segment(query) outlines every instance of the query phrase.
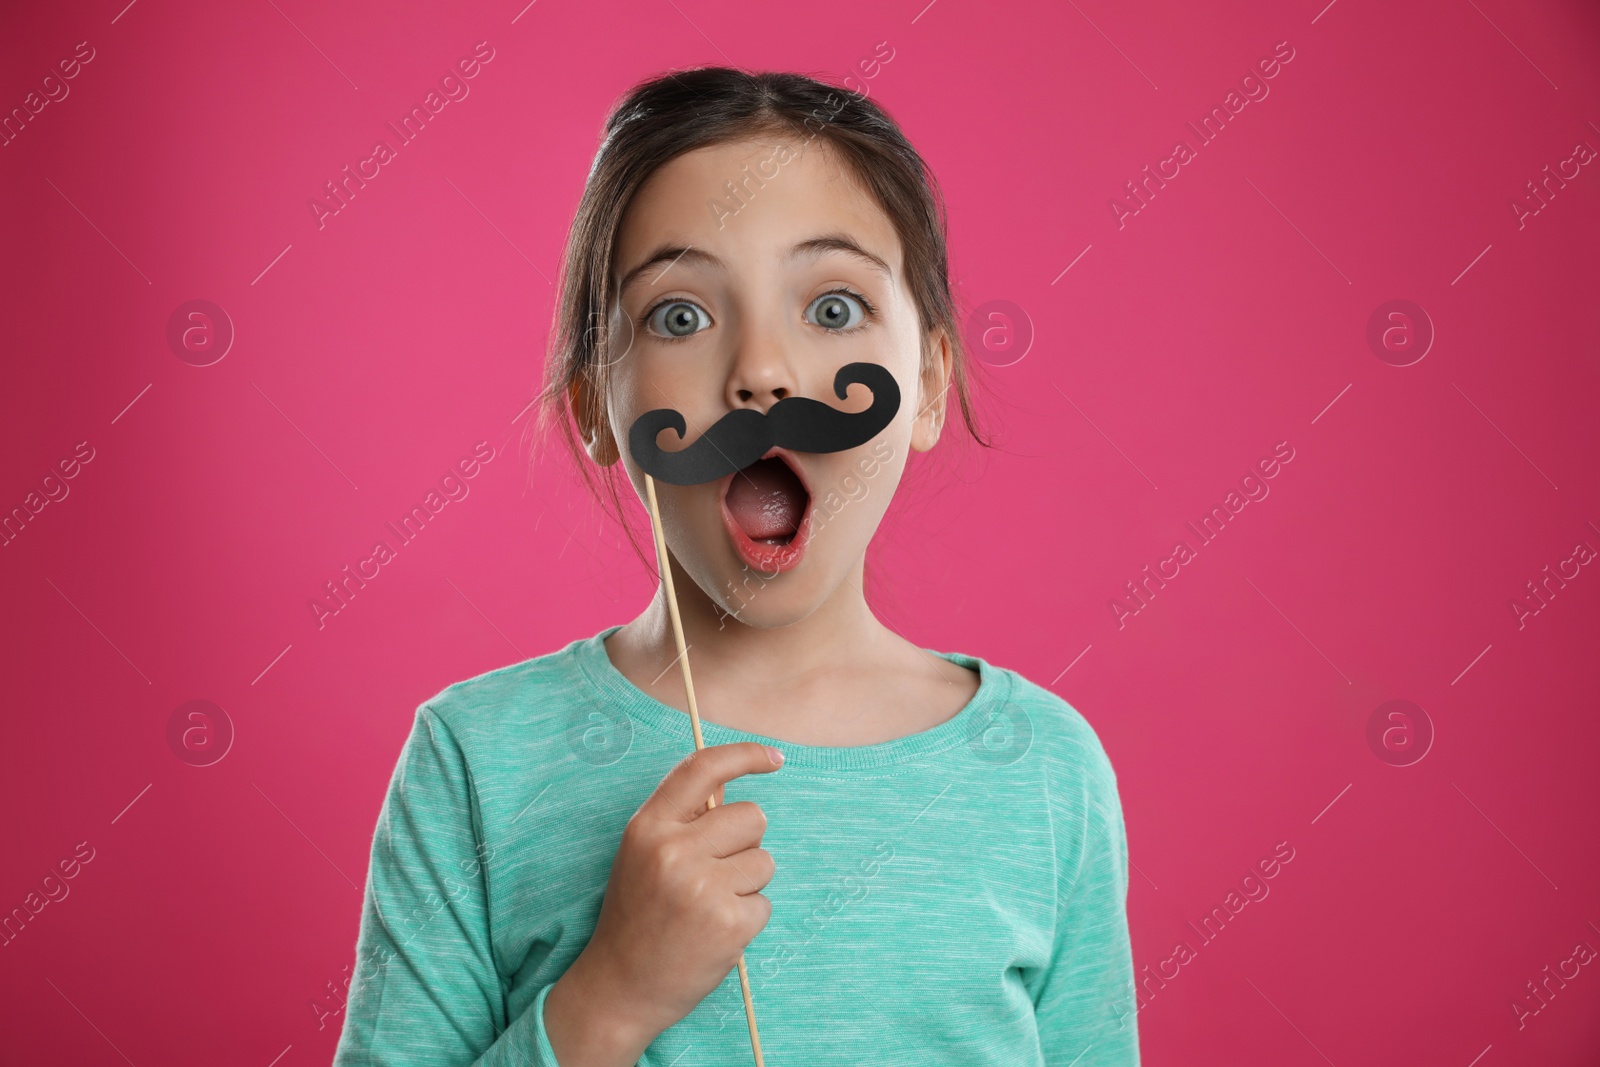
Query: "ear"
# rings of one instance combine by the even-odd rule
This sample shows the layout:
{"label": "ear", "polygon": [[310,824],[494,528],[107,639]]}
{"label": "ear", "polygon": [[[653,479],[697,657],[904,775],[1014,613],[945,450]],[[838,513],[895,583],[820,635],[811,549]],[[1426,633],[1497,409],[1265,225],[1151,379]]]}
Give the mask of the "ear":
{"label": "ear", "polygon": [[929,347],[933,357],[921,375],[917,414],[913,425],[910,446],[914,451],[927,451],[935,446],[940,436],[945,416],[947,391],[953,367],[953,354],[950,340],[942,327],[937,327],[929,334]]}
{"label": "ear", "polygon": [[596,393],[593,384],[587,374],[580,374],[569,386],[569,401],[586,450],[591,458],[598,466],[605,467],[617,463],[620,457],[615,440],[601,410],[598,424],[595,416],[597,412]]}

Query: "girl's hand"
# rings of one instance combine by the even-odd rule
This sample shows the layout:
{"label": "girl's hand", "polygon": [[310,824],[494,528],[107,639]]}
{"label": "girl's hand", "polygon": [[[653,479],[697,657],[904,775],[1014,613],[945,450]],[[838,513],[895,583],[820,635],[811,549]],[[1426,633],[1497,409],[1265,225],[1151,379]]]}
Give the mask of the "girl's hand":
{"label": "girl's hand", "polygon": [[[759,805],[747,800],[722,806],[725,783],[748,773],[766,773],[778,769],[766,746],[753,741],[708,747],[690,754],[672,769],[628,822],[612,866],[595,932],[582,954],[589,992],[609,1000],[614,1015],[642,1028],[646,1042],[690,1013],[734,969],[743,950],[770,919],[772,902],[760,892],[774,876],[774,858],[759,846],[767,821]],[[711,809],[706,799],[714,794],[718,805]]]}

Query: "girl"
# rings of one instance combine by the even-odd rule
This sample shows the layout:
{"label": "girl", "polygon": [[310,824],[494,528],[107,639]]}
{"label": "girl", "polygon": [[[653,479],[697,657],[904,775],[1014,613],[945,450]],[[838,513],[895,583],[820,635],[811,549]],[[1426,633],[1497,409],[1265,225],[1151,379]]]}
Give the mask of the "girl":
{"label": "girl", "polygon": [[697,753],[664,588],[637,617],[551,653],[450,686],[418,708],[377,824],[337,1067],[371,1064],[707,1067],[755,1062],[736,965],[745,956],[763,1059],[776,1067],[949,1064],[964,1067],[1127,1067],[1139,1063],[1126,906],[1128,856],[1115,775],[1094,732],[1069,704],[1014,672],[971,655],[922,649],[876,618],[862,591],[865,552],[912,453],[935,447],[952,385],[974,437],[961,338],[948,280],[942,201],[920,157],[879,106],[800,75],[712,68],[674,73],[636,85],[611,115],[568,238],[545,401],[588,480],[590,464],[647,497],[642,473],[625,443],[635,418],[665,406],[683,414],[685,435],[660,434],[664,452],[689,444],[729,413],[803,396],[853,414],[873,400],[860,385],[836,397],[833,377],[845,363],[875,363],[892,374],[904,402],[870,442],[832,453],[779,449],[711,483],[655,486],[707,747]]}

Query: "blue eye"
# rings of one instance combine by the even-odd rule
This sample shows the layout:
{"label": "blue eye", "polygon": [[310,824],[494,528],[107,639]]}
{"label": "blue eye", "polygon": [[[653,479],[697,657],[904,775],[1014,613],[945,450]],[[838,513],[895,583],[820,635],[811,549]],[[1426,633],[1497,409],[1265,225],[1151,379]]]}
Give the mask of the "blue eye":
{"label": "blue eye", "polygon": [[666,331],[652,330],[665,340],[680,340],[699,332],[698,321],[704,319],[704,325],[710,326],[709,317],[698,305],[679,299],[671,299],[657,305],[644,315],[644,325],[648,329],[661,318],[660,326]]}
{"label": "blue eye", "polygon": [[[808,316],[807,321],[813,321],[833,332],[849,333],[859,328],[865,318],[873,309],[864,296],[851,290],[840,288],[822,294],[807,308]],[[811,320],[808,315],[815,308],[818,319]],[[856,311],[852,315],[852,304]]]}

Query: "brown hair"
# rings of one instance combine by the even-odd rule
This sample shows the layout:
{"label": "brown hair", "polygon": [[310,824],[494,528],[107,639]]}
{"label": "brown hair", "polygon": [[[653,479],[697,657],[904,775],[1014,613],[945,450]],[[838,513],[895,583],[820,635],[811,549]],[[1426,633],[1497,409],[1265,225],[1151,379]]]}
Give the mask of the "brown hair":
{"label": "brown hair", "polygon": [[[926,371],[933,356],[926,339],[934,327],[943,327],[952,347],[952,374],[964,423],[979,446],[991,446],[979,429],[969,391],[970,371],[949,279],[944,204],[933,174],[890,116],[867,98],[793,72],[749,72],[729,67],[704,67],[662,74],[639,82],[619,101],[608,118],[567,237],[543,388],[535,399],[539,416],[529,424],[539,438],[556,422],[591,495],[598,499],[592,465],[574,429],[574,420],[605,430],[606,326],[614,294],[612,264],[622,219],[631,199],[657,169],[679,155],[703,147],[774,133],[824,138],[889,217],[901,242],[908,285],[922,323],[922,367]],[[600,468],[618,521],[633,542],[633,531],[623,514],[615,465]],[[570,387],[582,378],[591,385],[589,411],[569,413]]]}

